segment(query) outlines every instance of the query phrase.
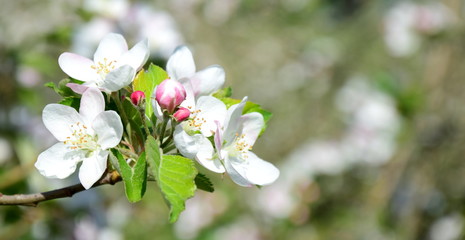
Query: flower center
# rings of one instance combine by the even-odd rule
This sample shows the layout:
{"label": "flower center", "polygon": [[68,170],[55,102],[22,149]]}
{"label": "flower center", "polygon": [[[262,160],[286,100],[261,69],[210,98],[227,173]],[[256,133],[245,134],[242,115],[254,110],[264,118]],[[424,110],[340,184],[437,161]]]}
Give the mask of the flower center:
{"label": "flower center", "polygon": [[242,159],[246,160],[248,157],[248,152],[252,150],[252,145],[246,143],[245,138],[246,135],[244,134],[238,135],[240,134],[236,133],[236,136],[232,144],[227,147],[226,149],[228,150],[229,154],[233,156],[237,156],[240,155]]}
{"label": "flower center", "polygon": [[96,138],[88,133],[88,127],[85,125],[79,122],[76,123],[71,125],[71,129],[73,129],[71,136],[68,136],[64,142],[64,144],[69,146],[70,149],[74,150],[79,149],[93,151],[99,148],[99,146],[97,142],[96,143]]}
{"label": "flower center", "polygon": [[[184,130],[189,134],[197,132],[195,131],[200,131],[200,130],[202,126],[206,121],[205,118],[196,116],[202,111],[199,108],[198,110],[192,111],[191,112],[191,117],[189,119],[184,122]],[[190,111],[191,108],[192,107],[188,107]]]}
{"label": "flower center", "polygon": [[115,69],[117,61],[116,60],[112,60],[110,61],[106,58],[104,58],[102,63],[102,61],[101,61],[96,64],[91,66],[91,68],[95,70],[100,76],[101,80],[105,79],[106,75],[111,71]]}

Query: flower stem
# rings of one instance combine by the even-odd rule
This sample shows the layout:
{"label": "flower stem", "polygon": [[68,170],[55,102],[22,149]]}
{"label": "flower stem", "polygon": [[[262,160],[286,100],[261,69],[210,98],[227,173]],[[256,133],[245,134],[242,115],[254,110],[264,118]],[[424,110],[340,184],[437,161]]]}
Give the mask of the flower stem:
{"label": "flower stem", "polygon": [[165,112],[163,116],[163,121],[162,128],[160,134],[160,145],[163,145],[163,141],[166,129],[167,124],[169,120],[169,117]]}
{"label": "flower stem", "polygon": [[144,128],[146,135],[146,136],[150,136],[151,134],[150,130],[149,129],[146,120],[147,122],[147,118],[145,114],[145,107],[140,107],[138,106],[139,111],[141,118]]}

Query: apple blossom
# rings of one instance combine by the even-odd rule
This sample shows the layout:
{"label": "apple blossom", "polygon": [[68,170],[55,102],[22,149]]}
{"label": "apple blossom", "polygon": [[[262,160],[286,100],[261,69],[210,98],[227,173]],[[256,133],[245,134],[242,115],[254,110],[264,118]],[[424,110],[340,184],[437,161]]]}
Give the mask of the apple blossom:
{"label": "apple blossom", "polygon": [[197,160],[203,166],[212,171],[220,173],[226,171],[218,159],[212,160],[214,149],[212,144],[208,138],[212,136],[216,129],[216,122],[224,120],[227,112],[225,104],[218,99],[211,96],[202,96],[197,101],[194,107],[191,107],[191,113],[190,118],[177,125],[174,132],[174,142],[177,148],[182,155],[188,158]]}
{"label": "apple blossom", "polygon": [[62,179],[67,177],[75,171],[78,163],[83,161],[79,171],[79,179],[84,188],[89,189],[102,175],[106,168],[108,153],[108,149],[112,148],[119,144],[122,137],[123,127],[119,115],[113,111],[104,111],[105,105],[103,94],[98,90],[94,88],[89,88],[83,93],[80,105],[79,114],[74,108],[59,104],[49,104],[44,108],[42,118],[46,127],[54,136],[59,142],[54,145],[40,154],[35,166],[44,177]]}
{"label": "apple blossom", "polygon": [[225,76],[224,69],[218,65],[212,65],[204,69],[197,72],[193,57],[191,51],[185,46],[177,47],[168,60],[166,68],[168,74],[171,78],[180,82],[187,88],[192,89],[195,98],[202,96],[210,95],[221,88],[225,80]]}
{"label": "apple blossom", "polygon": [[162,109],[166,110],[170,113],[173,113],[176,107],[178,107],[186,98],[186,92],[182,84],[174,80],[166,79],[157,86],[155,92],[154,91],[155,98],[157,102]]}
{"label": "apple blossom", "polygon": [[136,71],[138,71],[148,59],[149,53],[148,44],[146,39],[139,42],[133,48],[129,50],[125,39],[119,34],[109,33],[101,41],[94,55],[93,61],[87,58],[73,53],[66,52],[60,55],[58,61],[62,70],[71,77],[84,82],[82,85],[73,83],[66,84],[74,91],[81,94],[89,87],[96,87],[103,91],[108,92],[117,91],[131,83],[135,76]]}
{"label": "apple blossom", "polygon": [[226,170],[234,182],[241,186],[264,185],[274,182],[279,177],[279,170],[272,164],[261,159],[252,152],[250,150],[258,137],[265,123],[263,117],[260,113],[254,112],[243,115],[242,114],[247,98],[244,98],[241,103],[231,106],[228,111],[223,127],[219,121],[216,122],[217,126],[216,132],[214,140],[217,153],[214,157],[222,162]]}

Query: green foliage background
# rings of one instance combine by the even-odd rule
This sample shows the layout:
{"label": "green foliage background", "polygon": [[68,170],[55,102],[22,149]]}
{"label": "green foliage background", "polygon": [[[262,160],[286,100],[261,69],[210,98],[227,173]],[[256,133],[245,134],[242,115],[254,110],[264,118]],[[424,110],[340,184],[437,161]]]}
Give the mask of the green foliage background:
{"label": "green foliage background", "polygon": [[[383,18],[392,5],[403,1],[323,0],[284,0],[258,1],[234,0],[227,1],[194,1],[132,1],[164,10],[172,15],[194,55],[198,70],[215,63],[225,67],[227,86],[232,86],[234,99],[245,96],[273,114],[266,131],[253,147],[256,154],[283,169],[289,166],[288,159],[302,144],[313,141],[335,139],[341,136],[348,124],[343,114],[335,105],[338,92],[353,76],[363,76],[374,88],[392,98],[402,121],[393,156],[383,165],[355,164],[336,174],[308,175],[308,181],[281,191],[289,191],[296,207],[284,218],[275,218],[261,210],[259,196],[268,188],[241,188],[230,181],[228,177],[212,174],[198,166],[199,172],[208,176],[216,189],[213,193],[197,191],[196,202],[204,202],[210,208],[200,208],[200,216],[188,211],[198,207],[187,203],[185,214],[191,214],[206,223],[191,233],[188,219],[170,225],[168,209],[154,182],[148,182],[143,200],[133,204],[127,202],[123,184],[102,187],[65,199],[41,203],[38,208],[0,207],[0,239],[48,239],[86,237],[85,233],[102,235],[102,229],[115,231],[123,239],[230,239],[228,229],[236,229],[237,236],[244,234],[252,239],[432,239],[433,226],[446,216],[461,219],[456,226],[462,233],[465,214],[465,67],[465,32],[463,17],[464,1],[442,0],[457,20],[449,28],[436,34],[419,34],[421,40],[416,51],[405,57],[392,57],[383,40]],[[33,166],[38,154],[48,146],[38,136],[46,136],[39,116],[44,106],[60,99],[44,83],[65,78],[57,63],[58,55],[69,49],[76,26],[90,20],[94,14],[83,9],[81,1],[0,1],[0,135],[11,153],[8,159],[0,162],[0,192],[5,194],[38,192],[77,182],[76,178],[60,181],[48,180],[39,175]],[[18,71],[25,68],[33,68],[39,75],[39,82],[32,86],[19,83]],[[151,60],[165,67],[164,59],[156,57]],[[280,200],[270,195],[265,202],[273,203]],[[127,36],[131,47],[137,39]],[[465,234],[459,233],[457,239],[462,239]],[[82,227],[83,222],[91,225]]]}

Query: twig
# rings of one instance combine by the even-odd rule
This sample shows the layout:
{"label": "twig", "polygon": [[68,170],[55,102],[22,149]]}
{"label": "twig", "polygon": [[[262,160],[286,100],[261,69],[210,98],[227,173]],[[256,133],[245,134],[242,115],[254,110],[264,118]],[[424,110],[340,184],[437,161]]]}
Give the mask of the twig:
{"label": "twig", "polygon": [[[76,184],[74,185],[46,192],[31,194],[22,194],[8,195],[4,195],[0,193],[0,205],[14,205],[33,206],[37,206],[40,202],[67,197],[71,197],[75,194],[85,190],[85,188],[80,184]],[[121,177],[117,171],[109,172],[105,175],[92,186],[92,188],[108,184],[113,185],[118,182],[122,180]]]}

